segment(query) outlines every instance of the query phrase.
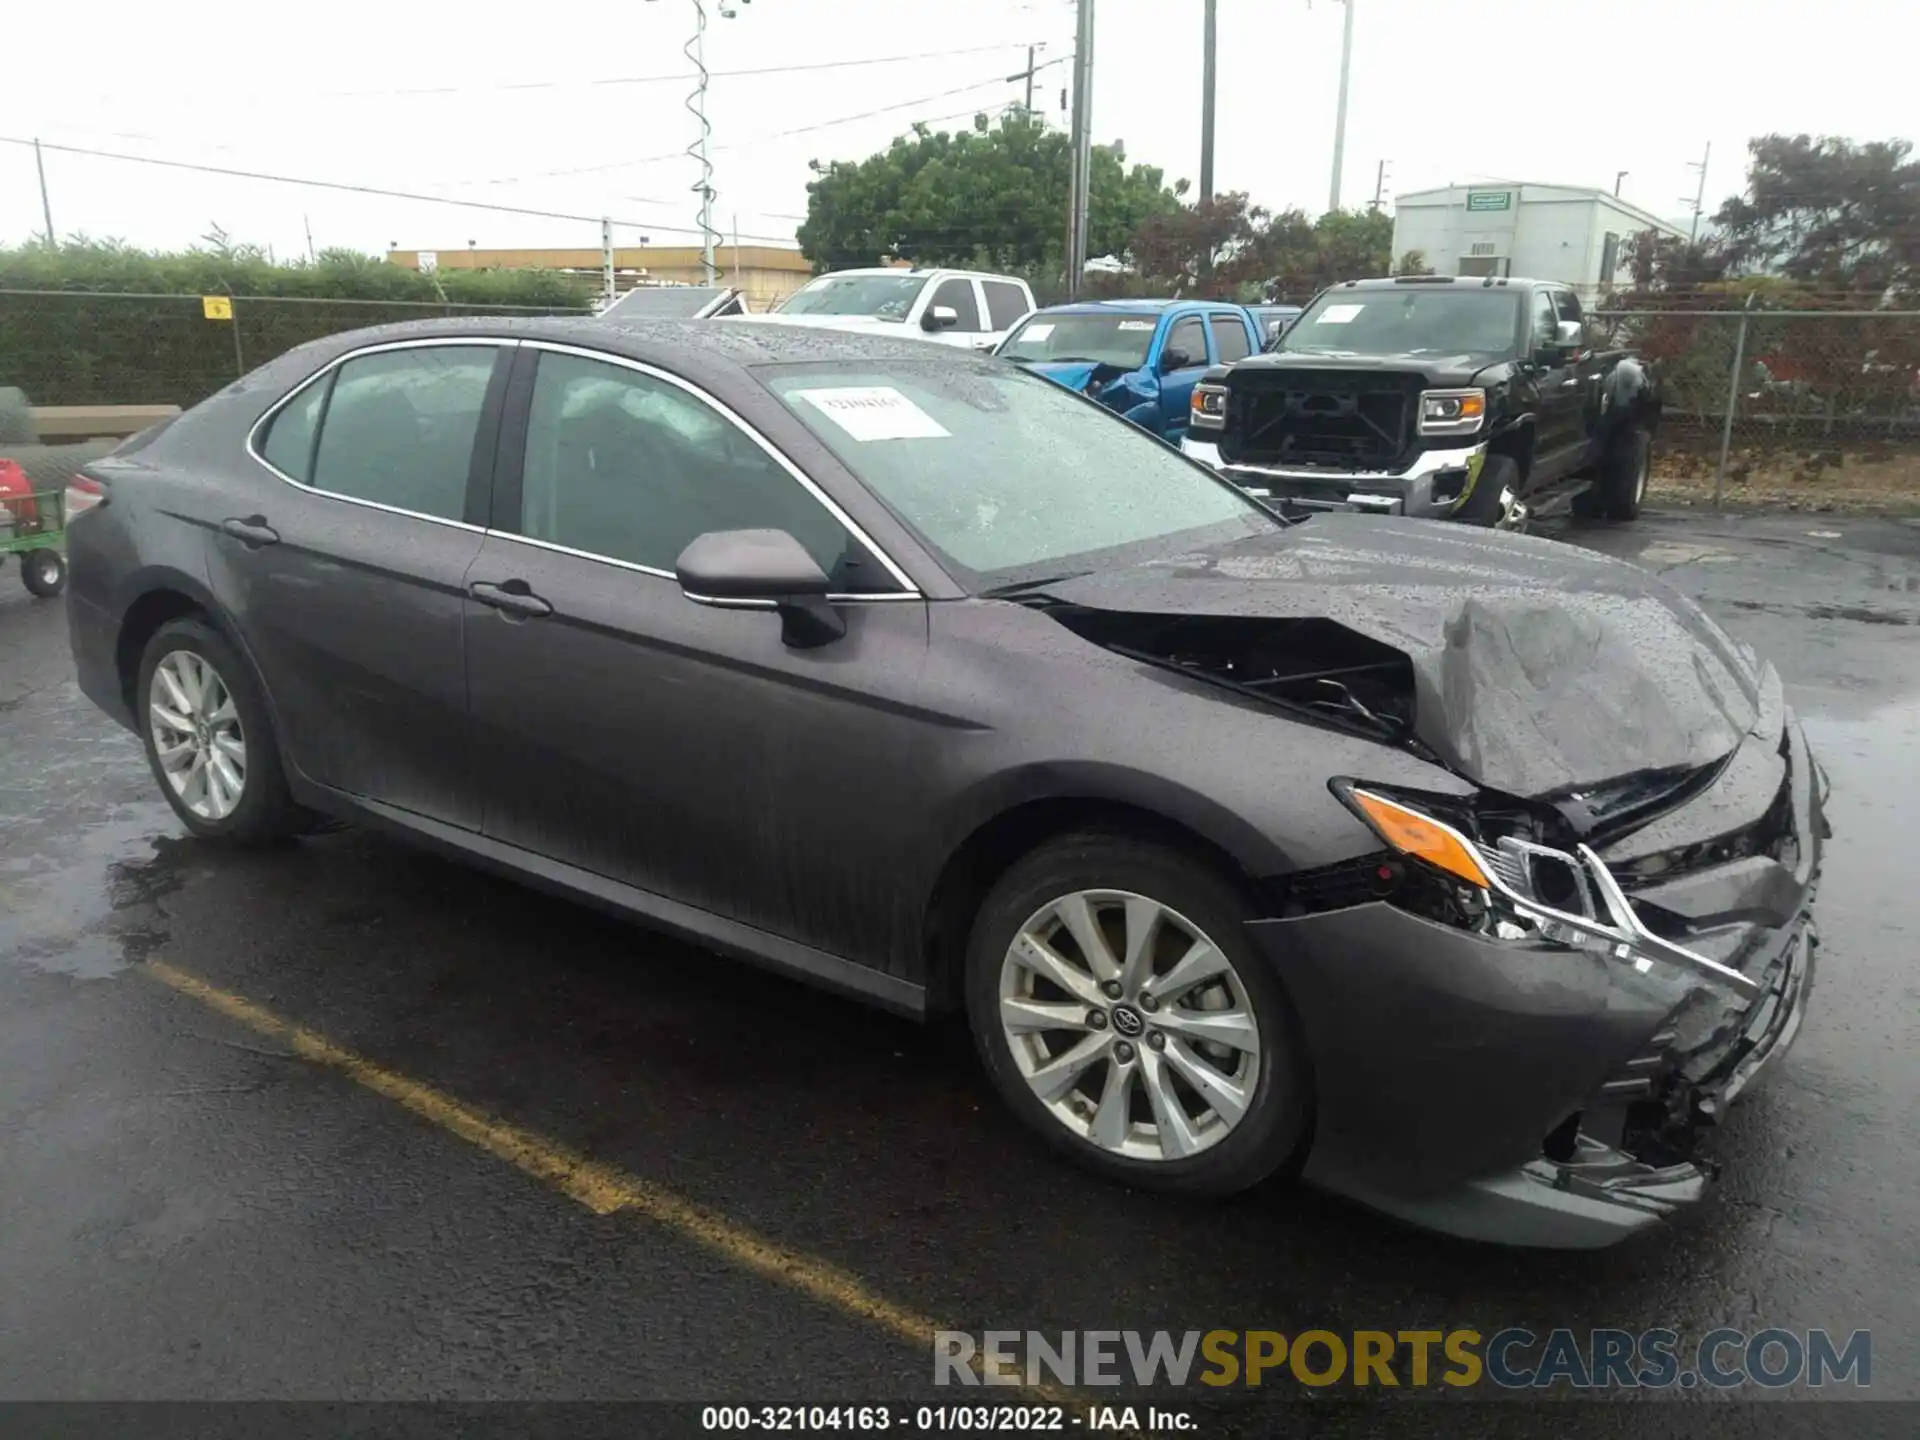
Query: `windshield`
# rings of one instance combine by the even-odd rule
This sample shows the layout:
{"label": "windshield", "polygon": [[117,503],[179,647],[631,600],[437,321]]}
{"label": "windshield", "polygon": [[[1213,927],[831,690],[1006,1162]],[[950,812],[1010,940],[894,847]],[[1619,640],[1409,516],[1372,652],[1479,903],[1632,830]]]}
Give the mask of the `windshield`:
{"label": "windshield", "polygon": [[1066,361],[1095,362],[1131,370],[1143,367],[1158,322],[1154,317],[1107,314],[1041,314],[1029,318],[997,352],[1004,358],[1020,361]]}
{"label": "windshield", "polygon": [[861,481],[976,590],[1126,563],[1282,528],[1284,523],[1146,431],[1121,421],[1047,380],[1013,367],[980,368],[943,359],[874,364],[761,367],[760,378]]}
{"label": "windshield", "polygon": [[1403,289],[1341,290],[1322,295],[1285,334],[1275,349],[1287,353],[1342,353],[1368,355],[1443,354],[1506,354],[1516,347],[1519,296],[1511,290],[1496,290],[1410,287]]}
{"label": "windshield", "polygon": [[814,280],[776,307],[775,313],[871,317],[903,322],[928,278],[922,275],[826,275]]}

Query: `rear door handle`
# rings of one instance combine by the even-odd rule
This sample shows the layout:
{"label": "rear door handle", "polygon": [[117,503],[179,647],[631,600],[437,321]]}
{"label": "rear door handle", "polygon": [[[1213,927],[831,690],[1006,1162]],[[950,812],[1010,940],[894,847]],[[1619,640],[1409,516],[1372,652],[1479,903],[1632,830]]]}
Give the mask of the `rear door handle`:
{"label": "rear door handle", "polygon": [[468,586],[468,592],[474,599],[499,611],[509,618],[541,618],[552,614],[554,608],[548,601],[534,594],[523,580],[510,580],[497,584],[486,582],[474,582]]}
{"label": "rear door handle", "polygon": [[278,543],[280,538],[277,532],[268,525],[264,516],[254,515],[244,519],[228,518],[221,523],[221,530],[227,535],[239,540],[249,548],[257,548]]}

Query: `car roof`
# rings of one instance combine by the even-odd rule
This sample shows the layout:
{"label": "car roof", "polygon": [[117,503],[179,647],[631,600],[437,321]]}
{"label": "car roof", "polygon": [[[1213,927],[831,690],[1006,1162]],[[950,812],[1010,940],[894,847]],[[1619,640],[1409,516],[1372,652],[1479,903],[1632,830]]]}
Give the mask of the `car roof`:
{"label": "car roof", "polygon": [[736,323],[727,318],[694,320],[609,316],[505,317],[483,316],[422,319],[345,332],[288,353],[327,359],[372,345],[460,337],[538,340],[595,350],[653,365],[708,387],[728,388],[748,383],[745,371],[755,366],[812,363],[908,362],[939,363],[997,374],[1003,364],[984,353],[919,340],[766,322]]}
{"label": "car roof", "polygon": [[1090,314],[1109,313],[1128,314],[1158,313],[1177,306],[1220,312],[1236,312],[1247,308],[1232,302],[1152,298],[1130,299],[1071,302],[1042,308],[1035,314]]}
{"label": "car roof", "polygon": [[732,292],[728,288],[719,286],[689,286],[663,285],[636,287],[618,296],[606,310],[601,312],[601,318],[621,319],[629,317],[649,316],[659,318],[694,318],[705,306]]}
{"label": "car roof", "polygon": [[1560,285],[1560,282],[1537,281],[1522,277],[1488,277],[1431,275],[1370,278],[1340,282],[1328,288],[1341,291],[1360,290],[1365,291],[1422,288],[1482,289],[1501,289],[1546,284]]}
{"label": "car roof", "polygon": [[938,274],[1018,283],[1017,277],[995,272],[988,272],[946,267],[852,267],[830,271],[810,279],[808,283],[818,280],[848,276],[878,276],[925,277]]}

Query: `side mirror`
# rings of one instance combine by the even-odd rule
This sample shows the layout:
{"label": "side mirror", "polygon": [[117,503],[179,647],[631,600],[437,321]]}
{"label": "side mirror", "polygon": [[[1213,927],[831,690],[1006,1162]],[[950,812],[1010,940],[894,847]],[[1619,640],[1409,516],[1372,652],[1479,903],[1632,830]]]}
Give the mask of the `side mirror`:
{"label": "side mirror", "polygon": [[1162,351],[1160,366],[1162,373],[1188,368],[1196,363],[1193,358],[1186,350],[1176,347],[1170,347]]}
{"label": "side mirror", "polygon": [[959,316],[955,307],[944,305],[932,305],[924,312],[921,323],[923,330],[930,332],[953,328],[959,323]]}
{"label": "side mirror", "polygon": [[694,602],[723,608],[775,609],[783,619],[783,643],[795,648],[813,648],[845,635],[845,621],[826,599],[830,584],[826,574],[793,536],[782,530],[752,529],[712,532],[697,537],[681,552],[674,571],[685,596]]}
{"label": "side mirror", "polygon": [[1555,340],[1557,348],[1565,350],[1578,350],[1584,346],[1584,328],[1581,322],[1561,320],[1557,322]]}

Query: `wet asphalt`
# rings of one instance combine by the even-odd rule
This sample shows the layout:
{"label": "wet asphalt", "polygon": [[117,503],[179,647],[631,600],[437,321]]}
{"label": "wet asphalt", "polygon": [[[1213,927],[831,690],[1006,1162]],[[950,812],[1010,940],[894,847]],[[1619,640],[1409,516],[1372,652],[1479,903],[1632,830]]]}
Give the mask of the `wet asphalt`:
{"label": "wet asphalt", "polygon": [[28,599],[9,566],[0,590],[0,1398],[850,1400],[931,1396],[927,1350],[634,1213],[597,1214],[425,1118],[142,974],[160,959],[492,1117],[622,1170],[832,1267],[905,1308],[960,1329],[1331,1329],[1627,1327],[1872,1330],[1874,1396],[1920,1400],[1920,906],[1909,809],[1920,796],[1920,524],[1826,516],[1720,517],[1685,513],[1568,537],[1655,568],[1776,662],[1833,782],[1819,989],[1797,1046],[1708,1142],[1726,1172],[1708,1204],[1669,1228],[1596,1255],[1505,1251],[1416,1234],[1333,1198],[1278,1185],[1221,1206],[1178,1203],[1116,1190],[1059,1167],[1002,1115],[960,1034],[917,1028],[351,828],[261,853],[231,853],[188,842],[159,800],[135,740],[94,711],[73,686],[60,606]]}

